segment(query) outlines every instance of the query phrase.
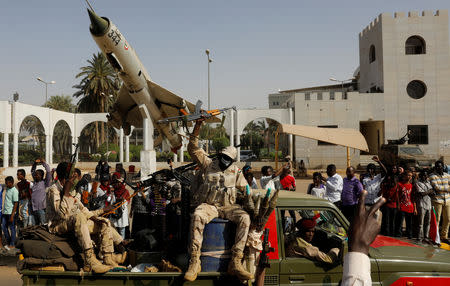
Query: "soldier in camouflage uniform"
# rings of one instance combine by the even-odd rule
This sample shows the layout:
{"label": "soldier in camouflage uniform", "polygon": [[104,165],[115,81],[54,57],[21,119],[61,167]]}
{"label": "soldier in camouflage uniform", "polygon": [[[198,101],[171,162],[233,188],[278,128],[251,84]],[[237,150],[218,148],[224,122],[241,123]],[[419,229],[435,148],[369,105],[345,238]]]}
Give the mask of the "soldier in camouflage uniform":
{"label": "soldier in camouflage uniform", "polygon": [[[185,279],[189,281],[194,281],[201,270],[200,261],[201,249],[203,238],[203,232],[205,225],[213,219],[218,217],[228,219],[237,225],[235,243],[232,249],[232,259],[229,264],[228,271],[231,275],[236,275],[241,280],[248,280],[253,278],[253,275],[245,270],[242,264],[243,253],[250,225],[250,218],[240,205],[236,204],[236,199],[237,191],[243,192],[247,184],[244,175],[238,167],[232,164],[237,154],[236,148],[232,147],[228,147],[224,149],[219,153],[218,160],[212,160],[204,150],[198,147],[198,135],[202,121],[197,121],[190,139],[188,146],[188,151],[191,157],[198,165],[200,169],[197,178],[196,188],[192,190],[195,194],[199,194],[202,198],[203,202],[196,208],[192,216],[191,225],[191,242],[190,246],[191,256],[189,267],[185,275]],[[194,195],[194,198],[199,197]]]}
{"label": "soldier in camouflage uniform", "polygon": [[[84,270],[99,273],[104,273],[124,262],[126,253],[120,255],[114,254],[114,245],[118,245],[122,243],[121,237],[106,218],[99,217],[102,213],[110,211],[113,207],[107,207],[94,211],[90,211],[76,198],[70,195],[70,190],[73,184],[73,178],[67,179],[69,164],[64,162],[59,164],[56,170],[59,179],[51,186],[47,190],[47,219],[50,232],[61,235],[70,233],[74,233],[78,240],[79,244],[84,252]],[[99,234],[100,240],[100,250],[104,257],[104,265],[97,260],[93,250],[93,244],[91,238],[91,234]]]}

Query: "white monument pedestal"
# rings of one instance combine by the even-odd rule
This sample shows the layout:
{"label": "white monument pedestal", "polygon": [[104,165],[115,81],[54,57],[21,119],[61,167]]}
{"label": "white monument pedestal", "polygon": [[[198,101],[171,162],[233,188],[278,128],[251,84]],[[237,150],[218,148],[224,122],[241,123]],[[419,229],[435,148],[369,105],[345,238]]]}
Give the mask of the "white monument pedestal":
{"label": "white monument pedestal", "polygon": [[141,173],[141,177],[146,177],[152,173],[156,172],[156,152],[153,150],[141,150],[140,153]]}
{"label": "white monument pedestal", "polygon": [[156,152],[154,151],[153,138],[153,132],[154,130],[153,123],[146,107],[144,104],[139,105],[139,109],[143,119],[143,149],[140,153],[141,173],[141,178],[147,177],[147,176],[156,171]]}

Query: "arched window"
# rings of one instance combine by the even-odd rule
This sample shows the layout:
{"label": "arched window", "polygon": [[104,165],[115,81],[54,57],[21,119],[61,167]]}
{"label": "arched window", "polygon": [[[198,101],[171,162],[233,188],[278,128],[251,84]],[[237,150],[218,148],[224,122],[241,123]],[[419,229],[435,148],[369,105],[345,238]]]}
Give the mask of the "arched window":
{"label": "arched window", "polygon": [[426,46],[425,42],[421,37],[417,36],[411,36],[406,40],[405,47],[405,54],[409,55],[416,54],[426,54]]}
{"label": "arched window", "polygon": [[376,59],[376,54],[374,45],[372,45],[370,46],[369,57],[369,63],[371,63],[375,61]]}

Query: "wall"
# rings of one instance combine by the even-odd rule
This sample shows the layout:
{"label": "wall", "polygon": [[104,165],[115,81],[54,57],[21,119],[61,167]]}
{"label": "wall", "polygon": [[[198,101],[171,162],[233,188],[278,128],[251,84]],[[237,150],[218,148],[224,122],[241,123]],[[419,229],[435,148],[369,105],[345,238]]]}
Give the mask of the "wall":
{"label": "wall", "polygon": [[[448,20],[448,11],[439,10],[435,12],[427,11],[422,12],[396,13],[393,17],[388,14],[382,14],[383,38],[384,84],[385,90],[384,99],[386,123],[386,139],[394,139],[405,135],[408,124],[429,125],[429,144],[421,146],[427,154],[437,156],[450,154],[450,148],[440,148],[440,141],[450,140],[450,127],[448,123],[450,106],[450,58]],[[426,41],[426,54],[410,55],[405,55],[405,43],[408,38],[416,34]],[[421,80],[427,85],[427,93],[422,99],[414,99],[408,96],[406,89],[407,84],[413,80]]]}

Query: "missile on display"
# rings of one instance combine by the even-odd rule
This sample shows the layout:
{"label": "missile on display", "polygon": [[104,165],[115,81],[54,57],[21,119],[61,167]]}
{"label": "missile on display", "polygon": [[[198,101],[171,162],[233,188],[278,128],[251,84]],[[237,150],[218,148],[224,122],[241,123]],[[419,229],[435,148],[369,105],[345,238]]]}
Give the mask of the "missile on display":
{"label": "missile on display", "polygon": [[143,123],[142,117],[138,106],[145,105],[155,126],[163,138],[166,138],[174,151],[180,148],[182,143],[181,137],[177,132],[177,123],[160,121],[167,117],[180,116],[180,110],[187,110],[192,113],[195,109],[194,105],[160,86],[152,81],[148,73],[134,50],[117,28],[108,18],[98,16],[93,10],[88,8],[88,12],[91,23],[90,28],[90,32],[93,38],[112,66],[115,69],[123,83],[115,103],[112,110],[108,116],[108,123],[118,129],[123,128],[126,135],[129,135],[131,131],[131,126],[142,127]]}

